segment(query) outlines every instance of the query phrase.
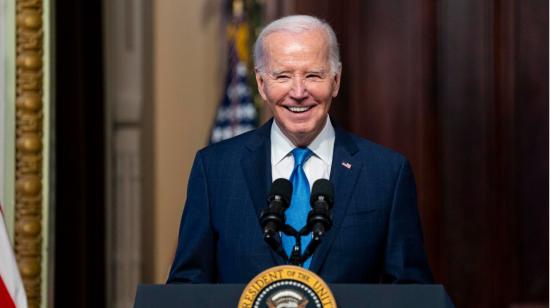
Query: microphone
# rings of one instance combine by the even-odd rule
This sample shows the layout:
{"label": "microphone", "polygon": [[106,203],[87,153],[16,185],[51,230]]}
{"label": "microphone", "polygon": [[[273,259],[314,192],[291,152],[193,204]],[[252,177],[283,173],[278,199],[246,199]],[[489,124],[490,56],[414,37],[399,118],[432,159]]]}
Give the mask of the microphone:
{"label": "microphone", "polygon": [[278,232],[285,223],[285,217],[284,212],[289,207],[293,189],[291,182],[286,179],[280,178],[272,183],[271,191],[267,199],[268,207],[262,210],[260,214],[260,224],[263,230],[265,240],[272,239],[274,235]]}
{"label": "microphone", "polygon": [[330,211],[333,206],[333,199],[334,193],[332,185],[327,179],[320,179],[315,181],[312,188],[310,203],[312,208],[308,215],[307,222],[308,229],[312,231],[314,240],[316,238],[320,239],[320,237],[332,227],[332,216]]}
{"label": "microphone", "polygon": [[332,226],[332,216],[330,211],[333,206],[333,198],[334,194],[332,185],[327,179],[320,179],[315,181],[312,187],[310,201],[311,209],[308,215],[306,227],[305,227],[299,232],[302,236],[312,231],[312,239],[306,248],[302,256],[293,261],[298,264],[302,264],[310,257],[321,242],[321,238]]}

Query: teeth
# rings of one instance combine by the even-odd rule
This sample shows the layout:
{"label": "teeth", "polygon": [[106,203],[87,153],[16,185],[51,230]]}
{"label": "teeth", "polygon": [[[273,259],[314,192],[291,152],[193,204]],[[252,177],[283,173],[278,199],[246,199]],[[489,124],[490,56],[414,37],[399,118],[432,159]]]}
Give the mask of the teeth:
{"label": "teeth", "polygon": [[310,109],[310,107],[304,107],[288,106],[290,107],[287,107],[290,111],[295,112],[299,112],[297,113],[304,112]]}

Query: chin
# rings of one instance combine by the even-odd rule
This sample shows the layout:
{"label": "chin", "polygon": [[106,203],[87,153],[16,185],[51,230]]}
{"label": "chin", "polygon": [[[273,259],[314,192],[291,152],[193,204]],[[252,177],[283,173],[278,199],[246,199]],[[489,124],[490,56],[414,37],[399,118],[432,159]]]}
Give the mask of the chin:
{"label": "chin", "polygon": [[299,125],[289,126],[288,132],[294,135],[301,136],[305,136],[311,134],[315,131],[314,127],[308,126]]}
{"label": "chin", "polygon": [[290,130],[290,135],[294,136],[295,140],[293,141],[304,142],[307,144],[301,144],[298,146],[306,146],[314,139],[316,132],[315,130],[311,129],[306,129],[308,130],[303,129],[300,129],[296,130]]}

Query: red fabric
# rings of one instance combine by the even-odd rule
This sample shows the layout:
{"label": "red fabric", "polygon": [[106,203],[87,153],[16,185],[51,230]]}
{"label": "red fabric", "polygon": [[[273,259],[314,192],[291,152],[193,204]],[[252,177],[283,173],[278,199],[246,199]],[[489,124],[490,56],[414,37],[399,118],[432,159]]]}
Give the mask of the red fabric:
{"label": "red fabric", "polygon": [[5,285],[3,281],[2,277],[0,277],[0,307],[3,308],[16,308],[14,302]]}

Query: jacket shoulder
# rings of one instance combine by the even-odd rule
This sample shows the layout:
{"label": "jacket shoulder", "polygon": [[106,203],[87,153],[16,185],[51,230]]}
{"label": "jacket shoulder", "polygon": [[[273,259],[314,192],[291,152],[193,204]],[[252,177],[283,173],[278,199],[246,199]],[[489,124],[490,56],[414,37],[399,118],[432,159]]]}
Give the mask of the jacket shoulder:
{"label": "jacket shoulder", "polygon": [[219,159],[220,156],[226,157],[237,154],[241,153],[246,149],[247,145],[257,138],[257,130],[253,130],[242,134],[207,146],[203,148],[198,151],[197,155],[202,157],[204,159]]}
{"label": "jacket shoulder", "polygon": [[348,135],[348,137],[355,145],[359,151],[357,153],[369,161],[378,162],[401,164],[408,161],[406,157],[402,154],[388,147],[382,145],[370,140],[349,132],[343,132]]}

